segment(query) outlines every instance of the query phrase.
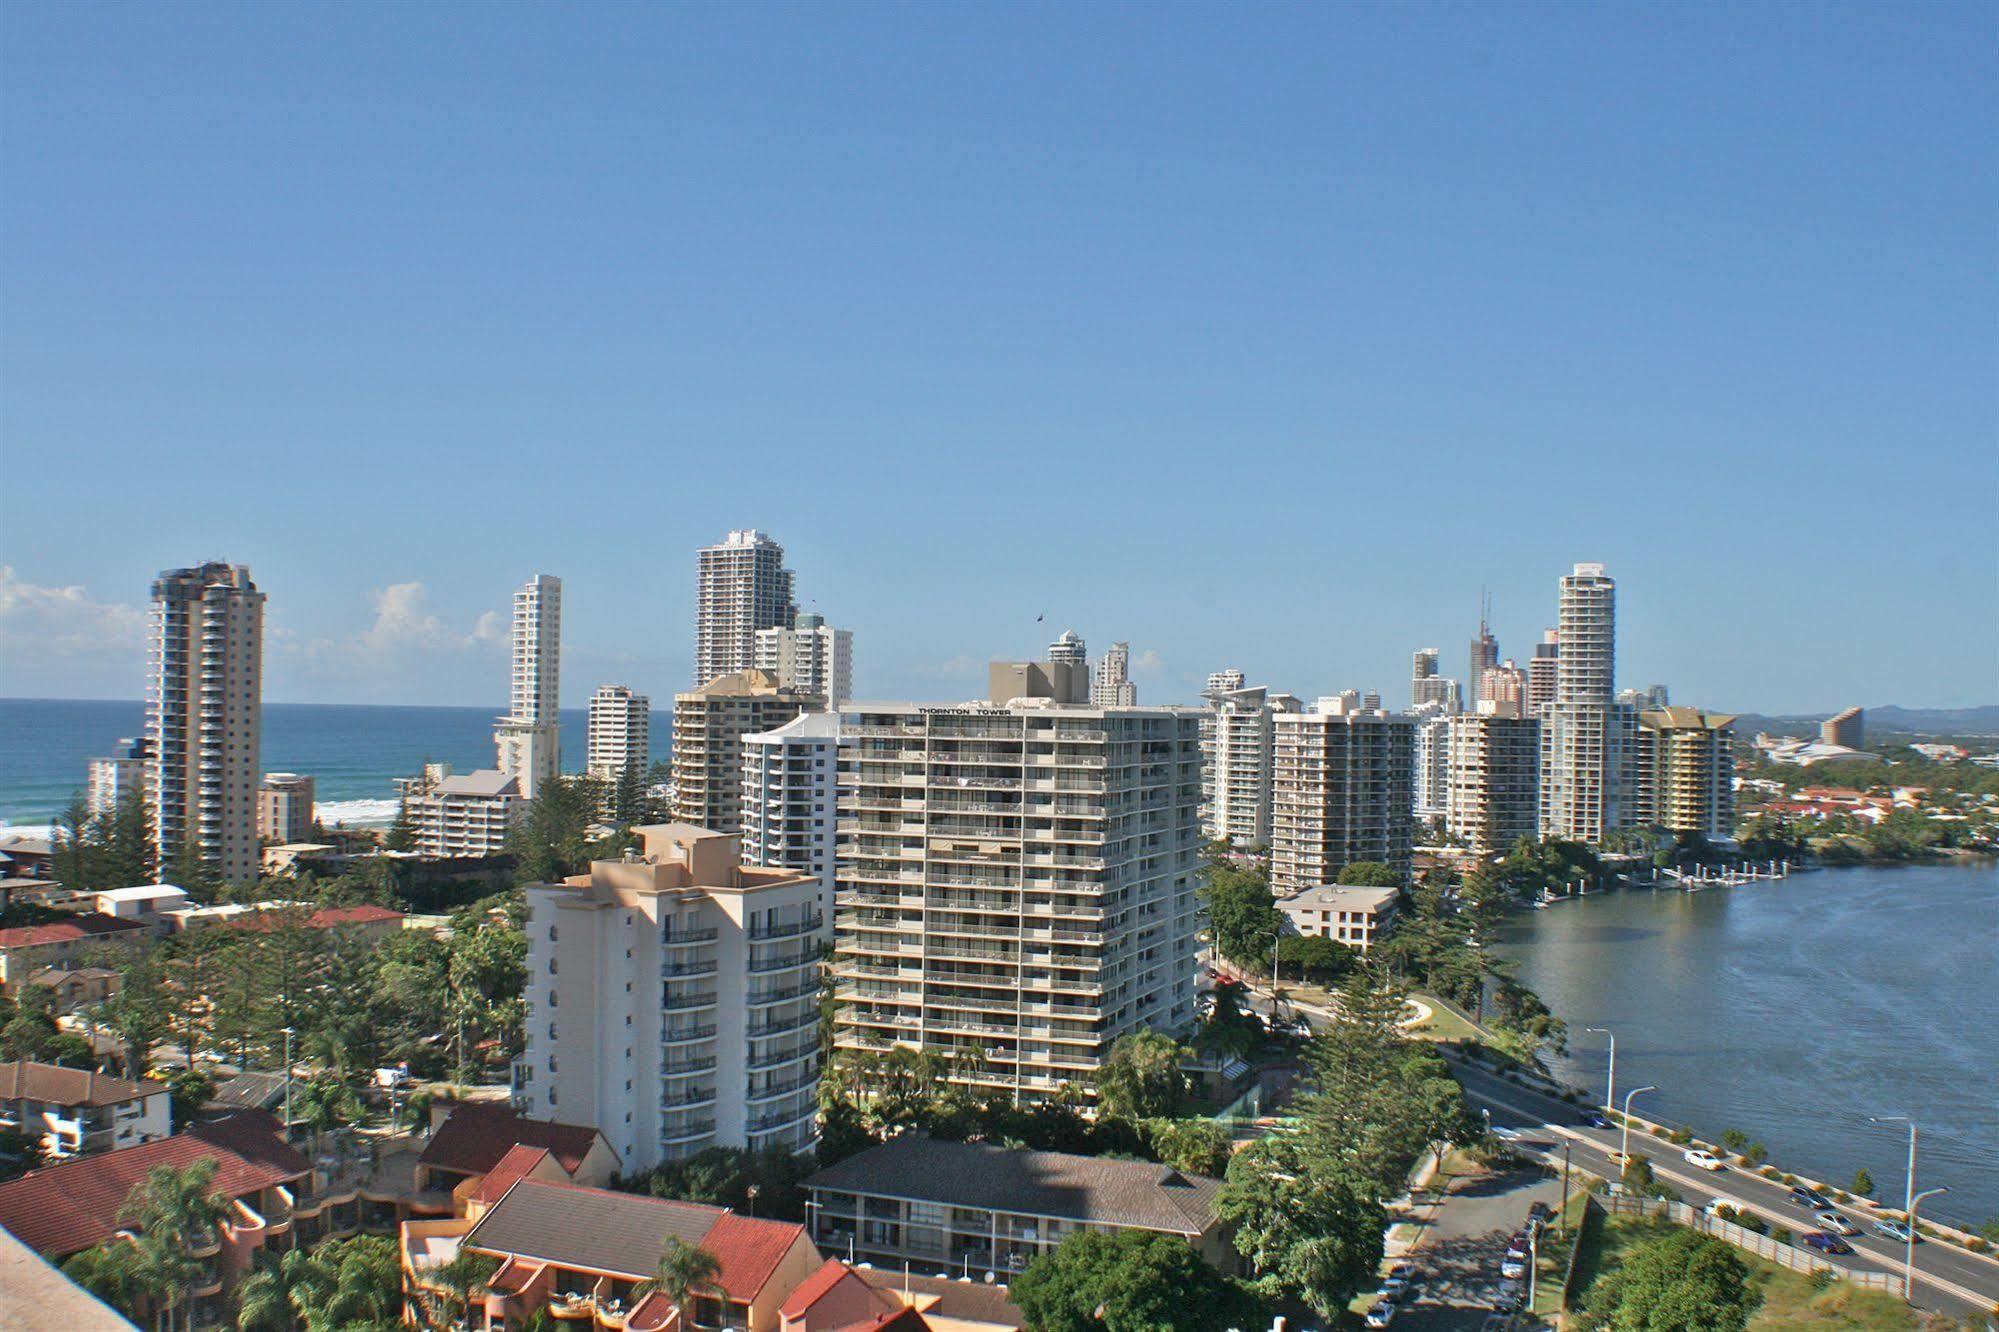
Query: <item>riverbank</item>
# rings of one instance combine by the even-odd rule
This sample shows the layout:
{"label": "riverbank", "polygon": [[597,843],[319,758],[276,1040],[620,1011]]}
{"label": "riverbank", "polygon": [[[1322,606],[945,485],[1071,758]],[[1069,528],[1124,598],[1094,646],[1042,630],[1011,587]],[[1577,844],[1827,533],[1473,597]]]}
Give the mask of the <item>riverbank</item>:
{"label": "riverbank", "polygon": [[1693,1126],[1704,1139],[1738,1128],[1791,1170],[1838,1182],[1865,1166],[1884,1190],[1900,1179],[1905,1139],[1868,1124],[1868,1115],[1911,1114],[1921,1123],[1920,1186],[1951,1186],[1926,1212],[1973,1228],[1999,1215],[1999,1109],[1989,1094],[1991,1068],[1999,1066],[1999,995],[1989,981],[1999,965],[1999,863],[1985,861],[1922,866],[1834,868],[1717,891],[1629,891],[1592,895],[1556,910],[1520,912],[1504,929],[1494,948],[1569,1026],[1569,1050],[1547,1056],[1550,1068],[1564,1085],[1602,1088],[1607,1074],[1607,1038],[1584,1029],[1603,1026],[1617,1033],[1619,1089],[1656,1084],[1636,1108],[1654,1118]]}

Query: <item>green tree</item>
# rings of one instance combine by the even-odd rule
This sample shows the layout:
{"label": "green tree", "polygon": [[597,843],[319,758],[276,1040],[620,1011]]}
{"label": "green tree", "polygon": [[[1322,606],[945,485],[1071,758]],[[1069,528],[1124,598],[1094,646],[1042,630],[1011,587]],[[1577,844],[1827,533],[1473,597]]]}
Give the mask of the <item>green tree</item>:
{"label": "green tree", "polygon": [[165,1311],[171,1324],[174,1312],[186,1299],[189,1286],[202,1274],[203,1266],[189,1251],[212,1238],[221,1221],[230,1215],[230,1204],[214,1190],[217,1162],[206,1158],[183,1168],[156,1164],[131,1190],[117,1215],[120,1222],[138,1232],[139,1277],[148,1306]]}
{"label": "green tree", "polygon": [[1053,1250],[1035,1257],[1010,1286],[1010,1298],[1021,1310],[1025,1324],[1039,1332],[1211,1332],[1241,1319],[1246,1325],[1253,1303],[1242,1289],[1201,1258],[1183,1239],[1146,1231],[1122,1230],[1110,1233],[1087,1231],[1072,1234]]}
{"label": "green tree", "polygon": [[54,878],[73,893],[104,886],[99,879],[99,854],[91,835],[93,819],[82,793],[75,793],[58,815],[51,830],[52,862],[51,867]]}
{"label": "green tree", "polygon": [[700,1293],[713,1287],[720,1274],[720,1263],[714,1254],[696,1245],[690,1244],[676,1236],[669,1236],[665,1242],[651,1285],[667,1296],[679,1312],[681,1326],[694,1326],[693,1302]]}
{"label": "green tree", "polygon": [[588,777],[557,777],[541,784],[524,815],[509,832],[508,849],[515,859],[518,878],[521,883],[551,883],[585,868],[588,855],[588,829],[597,819],[600,785]]}
{"label": "green tree", "polygon": [[384,836],[383,846],[385,850],[399,852],[413,852],[416,848],[416,827],[406,800],[399,800],[396,813]]}
{"label": "green tree", "polygon": [[452,1260],[425,1271],[423,1281],[426,1298],[422,1301],[432,1332],[447,1332],[460,1326],[473,1301],[500,1265],[500,1260],[491,1255],[461,1248]]}
{"label": "green tree", "polygon": [[1743,1332],[1762,1298],[1750,1285],[1748,1268],[1729,1245],[1713,1237],[1675,1227],[1648,1239],[1626,1254],[1620,1264],[1593,1284],[1585,1297],[1585,1324],[1610,1332]]}
{"label": "green tree", "polygon": [[16,1128],[0,1128],[0,1181],[12,1179],[43,1164],[43,1146],[40,1137],[26,1133]]}
{"label": "green tree", "polygon": [[1335,880],[1339,885],[1388,887],[1399,888],[1404,884],[1403,876],[1384,862],[1374,861],[1362,861],[1348,863],[1340,869]]}
{"label": "green tree", "polygon": [[1725,1151],[1731,1154],[1740,1155],[1748,1143],[1747,1135],[1738,1128],[1728,1128],[1722,1133],[1720,1141]]}
{"label": "green tree", "polygon": [[1267,878],[1261,871],[1239,866],[1211,847],[1203,872],[1204,881],[1202,892],[1207,908],[1210,932],[1215,947],[1222,956],[1242,967],[1267,967],[1281,922]]}
{"label": "green tree", "polygon": [[152,841],[149,806],[144,792],[136,787],[122,792],[113,809],[98,818],[96,829],[102,882],[114,887],[141,885],[152,881]]}
{"label": "green tree", "polygon": [[1382,1257],[1386,1211],[1376,1197],[1374,1184],[1331,1156],[1309,1131],[1276,1133],[1250,1144],[1232,1157],[1216,1205],[1217,1216],[1234,1224],[1234,1243],[1266,1295],[1302,1298],[1323,1318],[1333,1318],[1375,1274]]}
{"label": "green tree", "polygon": [[1875,1190],[1875,1184],[1870,1171],[1862,1167],[1857,1169],[1854,1175],[1850,1191],[1863,1198],[1871,1198]]}
{"label": "green tree", "polygon": [[134,1320],[144,1318],[150,1287],[145,1254],[139,1244],[122,1237],[116,1237],[71,1255],[62,1265],[63,1273],[79,1286]]}
{"label": "green tree", "polygon": [[1101,1113],[1136,1120],[1176,1116],[1185,1100],[1189,1084],[1181,1065],[1186,1053],[1169,1035],[1142,1028],[1118,1038],[1097,1073],[1098,1100]]}
{"label": "green tree", "polygon": [[1163,1163],[1184,1174],[1221,1178],[1233,1153],[1233,1140],[1227,1129],[1212,1119],[1187,1118],[1183,1119],[1153,1119],[1144,1126],[1152,1152]]}

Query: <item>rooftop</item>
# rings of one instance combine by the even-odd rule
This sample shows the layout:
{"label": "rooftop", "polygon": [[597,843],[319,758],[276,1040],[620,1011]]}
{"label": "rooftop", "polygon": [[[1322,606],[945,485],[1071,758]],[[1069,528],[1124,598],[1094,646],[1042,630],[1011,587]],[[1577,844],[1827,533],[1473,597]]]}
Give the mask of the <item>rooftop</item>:
{"label": "rooftop", "polygon": [[102,913],[80,913],[65,921],[0,929],[0,949],[14,948],[72,942],[86,938],[150,933],[148,927],[136,921],[119,919]]}
{"label": "rooftop", "polygon": [[494,798],[519,795],[519,788],[514,778],[496,769],[481,769],[469,773],[447,776],[436,782],[427,793],[437,795]]}
{"label": "rooftop", "polygon": [[501,1102],[468,1102],[456,1106],[438,1128],[418,1159],[421,1165],[468,1175],[483,1175],[495,1169],[512,1149],[521,1146],[546,1149],[569,1175],[577,1173],[599,1135],[596,1128],[523,1117]]}
{"label": "rooftop", "polygon": [[742,1217],[720,1208],[522,1177],[490,1209],[463,1239],[466,1246],[496,1253],[523,1256],[552,1264],[647,1279],[656,1271],[668,1237],[708,1250],[720,1263],[718,1283],[732,1300],[749,1301],[760,1293],[787,1252],[804,1234],[801,1225]]}
{"label": "rooftop", "polygon": [[854,1155],[808,1178],[807,1188],[865,1193],[957,1206],[1143,1228],[1188,1236],[1204,1233],[1214,1222],[1214,1200],[1221,1181],[1180,1173],[1162,1164],[1009,1149],[990,1145],[938,1141],[918,1135],[904,1135]]}
{"label": "rooftop", "polygon": [[89,1070],[31,1061],[9,1061],[0,1064],[0,1100],[28,1099],[68,1107],[102,1107],[120,1104],[154,1094],[165,1095],[164,1084],[136,1082]]}
{"label": "rooftop", "polygon": [[1398,895],[1398,889],[1391,887],[1335,885],[1322,885],[1304,890],[1294,896],[1277,901],[1280,909],[1301,908],[1378,912],[1392,903]]}
{"label": "rooftop", "polygon": [[119,1227],[118,1217],[131,1190],[156,1165],[183,1167],[211,1158],[218,1164],[213,1189],[233,1199],[309,1174],[310,1163],[281,1139],[275,1119],[256,1111],[241,1111],[164,1139],[76,1159],[37,1170],[0,1185],[0,1225],[40,1253],[59,1259],[108,1239]]}

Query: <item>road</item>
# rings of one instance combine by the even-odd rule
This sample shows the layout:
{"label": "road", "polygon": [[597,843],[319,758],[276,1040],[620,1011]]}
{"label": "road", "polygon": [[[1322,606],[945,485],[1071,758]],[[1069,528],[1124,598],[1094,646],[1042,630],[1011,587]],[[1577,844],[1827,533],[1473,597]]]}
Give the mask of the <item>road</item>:
{"label": "road", "polygon": [[1538,1167],[1505,1170],[1458,1185],[1437,1210],[1418,1247],[1405,1257],[1420,1270],[1419,1299],[1403,1309],[1392,1325],[1395,1332],[1478,1332],[1491,1309],[1500,1283],[1499,1268],[1511,1236],[1522,1228],[1531,1202],[1541,1201],[1553,1209],[1561,1202],[1560,1178]]}
{"label": "road", "polygon": [[[1474,1105],[1489,1112],[1493,1125],[1523,1131],[1523,1146],[1538,1145],[1559,1157],[1566,1143],[1577,1167],[1606,1178],[1616,1178],[1621,1170],[1612,1157],[1619,1145],[1618,1130],[1590,1130],[1579,1123],[1576,1107],[1460,1062],[1453,1069]],[[1634,1129],[1631,1148],[1650,1157],[1656,1175],[1697,1206],[1716,1198],[1799,1232],[1815,1228],[1809,1213],[1792,1202],[1787,1187],[1735,1167],[1712,1173],[1684,1164],[1678,1148]],[[1916,1304],[1954,1314],[1990,1313],[1999,1302],[1999,1262],[1934,1241],[1916,1246]],[[1904,1246],[1868,1234],[1847,1237],[1857,1252],[1830,1260],[1842,1266],[1901,1275]],[[1872,1223],[1867,1210],[1842,1203],[1838,1208],[1862,1227]]]}

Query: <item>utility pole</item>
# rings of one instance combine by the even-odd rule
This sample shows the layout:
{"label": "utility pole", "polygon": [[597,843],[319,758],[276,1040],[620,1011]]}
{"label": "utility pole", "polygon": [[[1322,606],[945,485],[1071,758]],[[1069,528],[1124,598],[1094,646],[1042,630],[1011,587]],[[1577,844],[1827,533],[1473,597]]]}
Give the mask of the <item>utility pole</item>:
{"label": "utility pole", "polygon": [[1571,1159],[1572,1142],[1565,1137],[1563,1144],[1564,1155],[1562,1200],[1561,1209],[1556,1215],[1558,1233],[1566,1235],[1566,1209],[1569,1199],[1571,1171]]}

